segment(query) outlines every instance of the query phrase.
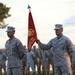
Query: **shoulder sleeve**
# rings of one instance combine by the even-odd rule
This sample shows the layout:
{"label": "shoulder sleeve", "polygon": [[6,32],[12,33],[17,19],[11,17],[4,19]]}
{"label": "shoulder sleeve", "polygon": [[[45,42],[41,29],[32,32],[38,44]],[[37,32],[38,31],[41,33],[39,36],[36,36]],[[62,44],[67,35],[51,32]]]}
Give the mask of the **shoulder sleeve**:
{"label": "shoulder sleeve", "polygon": [[69,55],[73,53],[73,49],[72,48],[73,44],[69,38],[67,38],[66,41],[66,47]]}
{"label": "shoulder sleeve", "polygon": [[46,44],[41,43],[39,44],[41,49],[44,50],[49,50],[52,46],[52,40],[51,40]]}
{"label": "shoulder sleeve", "polygon": [[17,47],[20,59],[22,59],[24,55],[24,51],[25,53],[24,48],[20,40],[17,39],[16,42],[17,40]]}

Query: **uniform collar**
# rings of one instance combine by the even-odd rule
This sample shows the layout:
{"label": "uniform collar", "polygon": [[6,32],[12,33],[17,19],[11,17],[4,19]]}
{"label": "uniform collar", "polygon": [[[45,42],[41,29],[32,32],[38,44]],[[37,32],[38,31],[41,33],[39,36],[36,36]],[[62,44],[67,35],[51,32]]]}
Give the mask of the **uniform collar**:
{"label": "uniform collar", "polygon": [[10,42],[8,43],[12,43],[15,37],[12,39],[7,40]]}
{"label": "uniform collar", "polygon": [[63,36],[63,33],[62,35],[59,39],[56,37],[57,40],[62,40]]}

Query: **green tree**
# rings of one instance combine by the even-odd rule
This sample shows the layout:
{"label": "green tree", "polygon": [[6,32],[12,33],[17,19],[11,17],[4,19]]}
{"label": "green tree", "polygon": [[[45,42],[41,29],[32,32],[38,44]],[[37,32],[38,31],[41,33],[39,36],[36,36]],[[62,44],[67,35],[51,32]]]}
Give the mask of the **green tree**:
{"label": "green tree", "polygon": [[0,2],[0,28],[2,28],[2,29],[6,27],[7,25],[6,23],[5,25],[4,19],[5,19],[11,16],[8,12],[9,12],[10,8],[11,7],[6,7],[6,5],[4,5],[4,4]]}

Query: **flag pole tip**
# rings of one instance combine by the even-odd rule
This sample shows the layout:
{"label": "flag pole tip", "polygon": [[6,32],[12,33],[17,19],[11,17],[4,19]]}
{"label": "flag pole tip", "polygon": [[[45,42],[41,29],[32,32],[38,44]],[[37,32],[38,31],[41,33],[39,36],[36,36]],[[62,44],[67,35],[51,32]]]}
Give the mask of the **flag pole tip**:
{"label": "flag pole tip", "polygon": [[27,8],[30,9],[31,8],[29,4]]}

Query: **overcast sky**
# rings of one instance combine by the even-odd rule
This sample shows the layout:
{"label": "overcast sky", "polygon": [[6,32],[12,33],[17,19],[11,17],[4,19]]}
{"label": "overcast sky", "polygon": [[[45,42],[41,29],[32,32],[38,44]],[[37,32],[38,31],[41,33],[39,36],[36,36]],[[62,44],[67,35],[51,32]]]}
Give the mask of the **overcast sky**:
{"label": "overcast sky", "polygon": [[[56,36],[55,33],[54,28],[56,23],[60,23],[63,24],[64,29],[63,34],[69,37],[73,43],[74,45],[75,43],[75,0],[0,0],[0,2],[4,3],[5,4],[7,5],[5,6],[11,7],[9,14],[10,13],[11,15],[12,16],[6,19],[5,18],[5,22],[9,24],[9,26],[11,26],[15,27],[16,31],[15,36],[19,39],[20,39],[23,44],[26,45],[27,45],[27,35],[28,31],[27,33],[28,21],[28,16],[29,10],[27,9],[28,3],[31,7],[31,10],[33,18],[35,24],[36,32],[37,30],[37,35],[41,42],[46,43],[51,39],[55,37]],[[0,29],[0,48],[5,48],[5,43],[8,38],[6,32],[5,33],[6,29]]]}

